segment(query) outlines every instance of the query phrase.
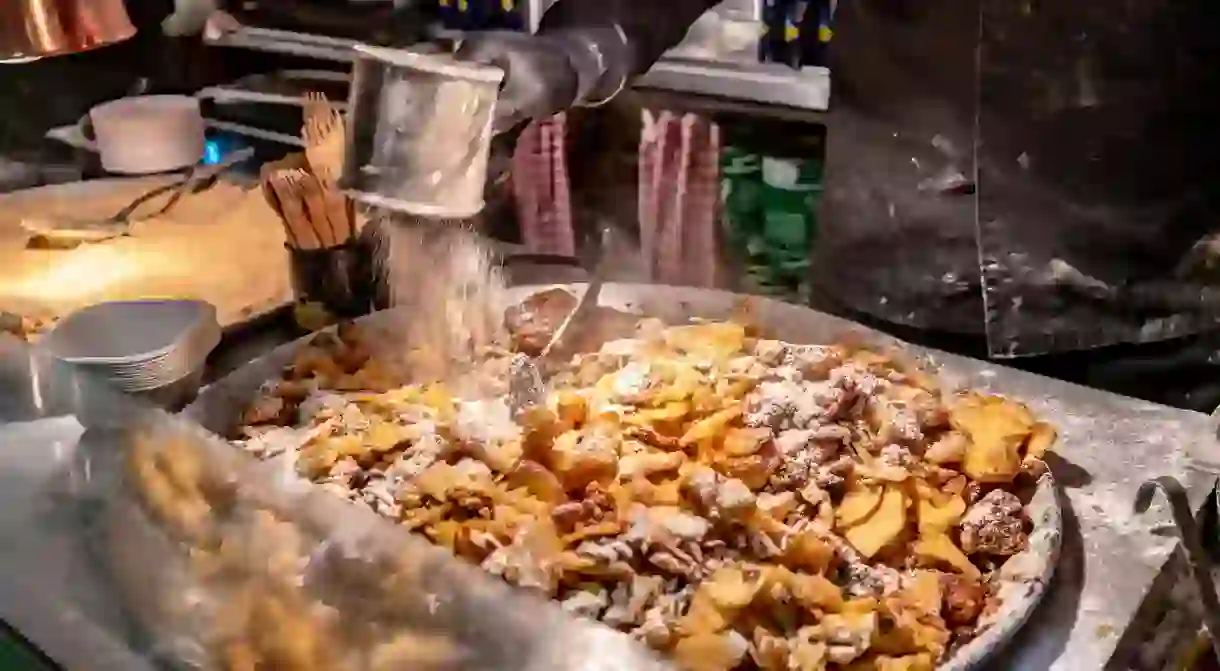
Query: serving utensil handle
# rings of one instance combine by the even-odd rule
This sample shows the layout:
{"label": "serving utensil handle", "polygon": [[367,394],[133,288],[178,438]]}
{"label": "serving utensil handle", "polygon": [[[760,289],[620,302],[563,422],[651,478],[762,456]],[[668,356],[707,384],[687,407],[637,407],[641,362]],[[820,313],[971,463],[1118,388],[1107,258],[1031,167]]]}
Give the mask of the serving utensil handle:
{"label": "serving utensil handle", "polygon": [[[1201,533],[1194,516],[1185,488],[1176,478],[1164,476],[1143,483],[1138,490],[1134,509],[1138,513],[1147,512],[1158,488],[1164,493],[1169,504],[1172,517],[1179,533],[1189,569],[1197,588],[1205,622],[1210,634],[1212,649],[1216,660],[1220,662],[1220,602],[1211,573],[1211,561],[1203,545]],[[1209,496],[1209,505],[1215,504]]]}

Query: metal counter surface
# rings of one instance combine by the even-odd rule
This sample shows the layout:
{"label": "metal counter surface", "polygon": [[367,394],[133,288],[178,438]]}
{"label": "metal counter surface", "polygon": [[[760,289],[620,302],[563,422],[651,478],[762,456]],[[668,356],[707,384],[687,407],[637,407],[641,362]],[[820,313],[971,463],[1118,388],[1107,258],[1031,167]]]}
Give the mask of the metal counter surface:
{"label": "metal counter surface", "polygon": [[733,100],[783,106],[808,111],[826,111],[830,106],[831,84],[830,72],[826,68],[811,66],[796,70],[785,65],[772,63],[719,63],[672,59],[664,59],[633,83],[636,89],[656,89],[664,91],[712,96]]}
{"label": "metal counter surface", "polygon": [[0,618],[60,668],[87,671],[153,671],[155,666],[132,650],[125,638],[125,618],[120,605],[100,576],[97,562],[85,550],[81,521],[69,514],[72,483],[69,475],[77,443],[85,429],[71,415],[26,422],[0,424],[0,538],[6,539],[0,545]]}

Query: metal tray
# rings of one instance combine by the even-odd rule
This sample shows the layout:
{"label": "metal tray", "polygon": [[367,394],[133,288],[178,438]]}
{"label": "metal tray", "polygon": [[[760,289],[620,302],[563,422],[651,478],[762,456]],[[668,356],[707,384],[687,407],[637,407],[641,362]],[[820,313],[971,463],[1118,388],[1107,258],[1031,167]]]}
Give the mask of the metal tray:
{"label": "metal tray", "polygon": [[[1001,570],[1003,603],[1000,609],[984,621],[985,628],[977,637],[954,653],[939,666],[940,671],[963,671],[982,668],[985,662],[1008,642],[1023,625],[1046,592],[1058,562],[1063,530],[1063,512],[1052,476],[1048,473],[1039,480],[1036,492],[1026,511],[1035,525],[1028,550],[1009,559]],[[776,338],[795,343],[826,343],[848,339],[899,348],[938,367],[942,383],[949,387],[985,388],[994,393],[1005,393],[1005,371],[979,361],[915,347],[859,325],[803,307],[751,296],[754,318]],[[599,305],[653,316],[674,323],[693,317],[728,318],[746,297],[722,291],[634,284],[605,284],[599,299]],[[225,435],[239,420],[241,412],[263,383],[277,376],[304,340],[285,345],[250,363],[204,390],[196,401],[184,411],[192,419],[212,431]],[[510,290],[508,300],[516,303],[535,293],[557,286],[579,292],[584,284],[519,286]],[[388,317],[386,313],[376,313],[358,321],[375,326]]]}

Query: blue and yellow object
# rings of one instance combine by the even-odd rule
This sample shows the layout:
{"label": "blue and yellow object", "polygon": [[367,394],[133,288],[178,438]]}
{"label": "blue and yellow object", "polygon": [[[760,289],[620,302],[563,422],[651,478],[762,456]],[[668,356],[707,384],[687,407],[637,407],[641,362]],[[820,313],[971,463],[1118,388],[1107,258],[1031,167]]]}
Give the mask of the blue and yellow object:
{"label": "blue and yellow object", "polygon": [[480,30],[480,26],[476,11],[478,4],[478,0],[438,0],[439,15],[444,29],[457,31]]}
{"label": "blue and yellow object", "polygon": [[790,45],[797,42],[801,39],[801,26],[807,6],[806,2],[793,2],[784,14],[783,21],[783,41]]}
{"label": "blue and yellow object", "polygon": [[506,30],[525,30],[524,17],[520,4],[517,0],[498,0],[499,10],[496,22],[496,28]]}
{"label": "blue and yellow object", "polygon": [[809,7],[806,12],[813,12],[807,19],[806,23],[809,27],[810,36],[802,36],[802,65],[813,66],[828,66],[827,53],[833,37],[832,20],[832,12],[830,4],[827,0],[820,0]]}
{"label": "blue and yellow object", "polygon": [[438,0],[440,20],[447,30],[472,31],[501,30],[524,30],[524,17],[521,0]]}
{"label": "blue and yellow object", "polygon": [[831,24],[832,14],[829,0],[762,0],[764,32],[759,44],[759,60],[765,62],[782,63],[794,68],[826,65],[827,47],[833,36]]}

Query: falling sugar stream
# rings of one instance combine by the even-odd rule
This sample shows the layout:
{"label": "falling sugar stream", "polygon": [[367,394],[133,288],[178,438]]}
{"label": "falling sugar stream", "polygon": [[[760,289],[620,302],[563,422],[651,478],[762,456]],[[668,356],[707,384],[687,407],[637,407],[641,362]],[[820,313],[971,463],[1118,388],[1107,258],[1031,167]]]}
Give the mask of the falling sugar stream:
{"label": "falling sugar stream", "polygon": [[393,326],[393,346],[403,350],[389,353],[393,359],[406,365],[405,373],[413,380],[453,383],[489,350],[505,343],[508,338],[503,325],[506,290],[500,267],[490,249],[472,228],[459,222],[436,222],[400,214],[383,214],[378,223],[378,273],[387,288],[391,305],[399,316]]}

